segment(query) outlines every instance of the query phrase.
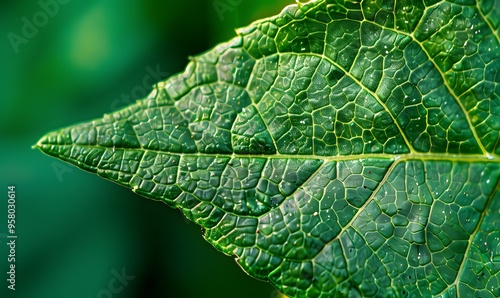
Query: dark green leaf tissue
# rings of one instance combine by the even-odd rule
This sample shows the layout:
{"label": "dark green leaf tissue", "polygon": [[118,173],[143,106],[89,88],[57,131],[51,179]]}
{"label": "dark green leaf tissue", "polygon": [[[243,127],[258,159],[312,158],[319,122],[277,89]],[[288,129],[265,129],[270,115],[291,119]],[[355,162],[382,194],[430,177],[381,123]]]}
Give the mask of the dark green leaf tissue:
{"label": "dark green leaf tissue", "polygon": [[182,211],[187,218],[203,227],[205,239],[220,251],[232,257],[250,276],[269,282],[289,297],[500,297],[500,3],[496,1],[362,1],[320,0],[289,5],[278,15],[238,29],[234,38],[190,59],[184,72],[157,83],[149,96],[123,109],[106,114],[103,118],[67,127],[47,134],[35,145],[43,152],[124,186],[145,197],[163,202]]}

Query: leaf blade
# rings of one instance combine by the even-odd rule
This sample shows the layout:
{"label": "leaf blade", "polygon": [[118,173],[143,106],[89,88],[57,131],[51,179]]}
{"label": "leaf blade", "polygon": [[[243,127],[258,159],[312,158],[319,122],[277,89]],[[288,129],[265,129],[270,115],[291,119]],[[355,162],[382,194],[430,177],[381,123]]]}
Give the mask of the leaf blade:
{"label": "leaf blade", "polygon": [[[498,212],[500,168],[498,139],[499,91],[494,70],[500,59],[495,9],[486,4],[472,7],[435,1],[408,6],[403,2],[388,2],[380,7],[375,2],[345,3],[334,1],[316,1],[289,6],[278,16],[256,22],[238,31],[238,37],[190,60],[185,72],[157,84],[149,97],[103,118],[57,131],[42,138],[37,145],[40,150],[123,185],[148,198],[162,200],[205,228],[205,238],[219,250],[234,256],[244,271],[257,278],[270,281],[288,296],[307,296],[361,295],[368,296],[457,296],[478,293],[487,296],[499,296]],[[468,22],[482,22],[480,35],[460,32]],[[478,44],[476,53],[467,47],[468,42]]]}

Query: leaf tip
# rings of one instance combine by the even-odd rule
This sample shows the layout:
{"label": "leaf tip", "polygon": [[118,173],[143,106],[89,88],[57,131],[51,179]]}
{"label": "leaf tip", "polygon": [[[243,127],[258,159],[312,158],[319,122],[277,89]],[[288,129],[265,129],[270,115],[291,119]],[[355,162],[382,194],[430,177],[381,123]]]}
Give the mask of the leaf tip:
{"label": "leaf tip", "polygon": [[47,140],[47,135],[45,135],[41,137],[36,143],[31,146],[31,149],[37,149],[42,150],[44,142],[45,144]]}
{"label": "leaf tip", "polygon": [[54,149],[54,145],[62,144],[61,143],[61,137],[59,132],[58,131],[54,131],[48,133],[44,135],[38,140],[36,144],[32,145],[32,149],[38,149],[42,152],[46,154],[51,155],[52,150]]}

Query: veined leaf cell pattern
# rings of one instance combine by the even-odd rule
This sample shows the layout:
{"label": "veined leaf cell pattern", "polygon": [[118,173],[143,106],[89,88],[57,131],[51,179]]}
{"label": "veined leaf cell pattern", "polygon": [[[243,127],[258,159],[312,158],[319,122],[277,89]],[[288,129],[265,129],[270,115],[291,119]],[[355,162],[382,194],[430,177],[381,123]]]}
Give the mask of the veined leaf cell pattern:
{"label": "veined leaf cell pattern", "polygon": [[320,0],[288,6],[277,16],[261,20],[238,30],[235,38],[191,59],[185,71],[157,84],[147,98],[99,119],[61,129],[44,136],[36,145],[41,151],[120,184],[147,198],[159,200],[182,211],[186,217],[204,227],[206,240],[223,253],[234,257],[243,270],[253,277],[269,281],[289,297],[500,297],[500,144],[500,5],[499,1],[365,1]]}

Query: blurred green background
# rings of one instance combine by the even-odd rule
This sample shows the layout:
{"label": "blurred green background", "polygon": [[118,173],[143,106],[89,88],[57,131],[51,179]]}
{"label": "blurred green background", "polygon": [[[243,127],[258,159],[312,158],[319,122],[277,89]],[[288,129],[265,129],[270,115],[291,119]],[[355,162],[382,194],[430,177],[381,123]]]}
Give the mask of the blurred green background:
{"label": "blurred green background", "polygon": [[[161,203],[145,199],[124,188],[46,156],[30,148],[42,135],[51,130],[101,116],[147,95],[154,81],[182,71],[188,56],[198,54],[235,35],[234,28],[244,26],[259,18],[274,15],[293,0],[194,0],[172,1],[142,0],[116,1],[41,0],[37,1],[5,1],[0,4],[1,43],[0,174],[3,190],[0,203],[0,297],[273,297],[277,295],[272,286],[248,277],[231,258],[218,252],[202,238],[200,228],[184,219],[180,212]],[[7,290],[8,253],[7,238],[7,189],[8,185],[16,185],[16,292]],[[114,275],[122,272],[135,278],[122,283],[114,283]]]}

